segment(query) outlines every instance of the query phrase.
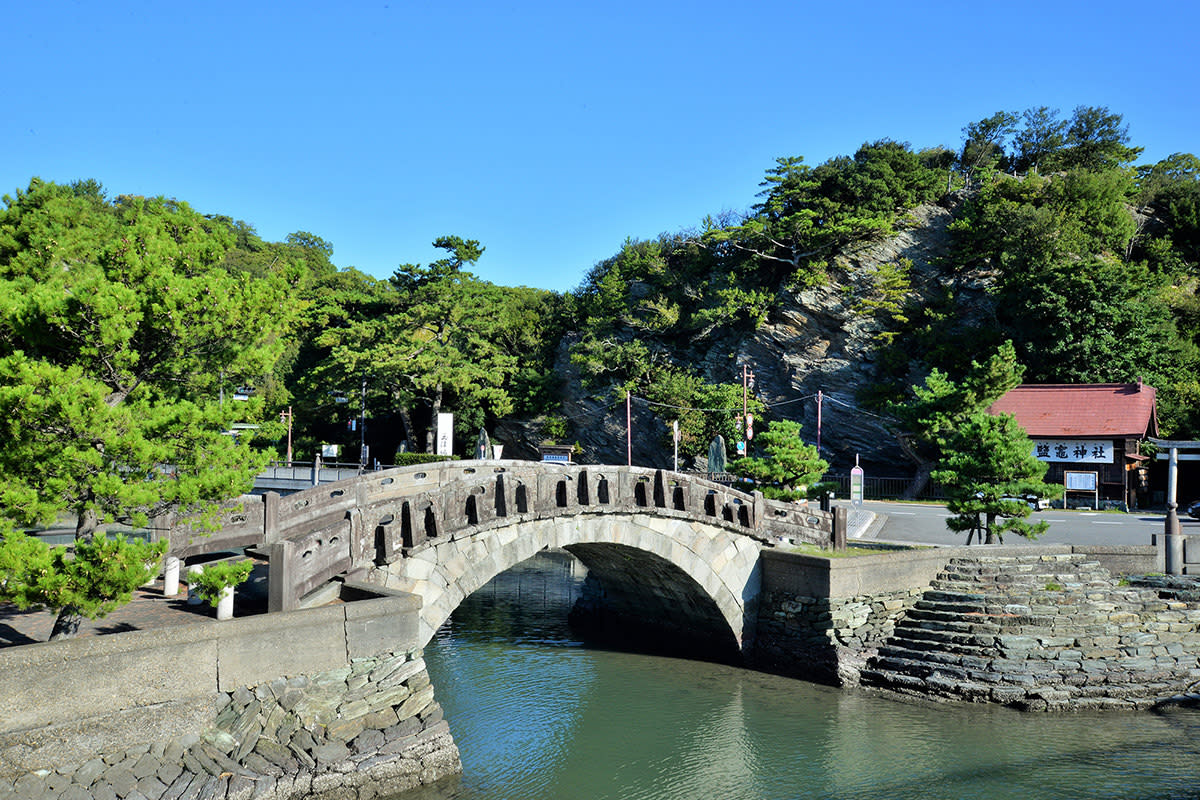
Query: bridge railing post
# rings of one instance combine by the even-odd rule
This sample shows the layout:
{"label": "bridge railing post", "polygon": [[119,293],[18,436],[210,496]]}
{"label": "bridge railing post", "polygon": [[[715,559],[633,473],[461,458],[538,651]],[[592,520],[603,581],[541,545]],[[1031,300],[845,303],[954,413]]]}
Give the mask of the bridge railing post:
{"label": "bridge railing post", "polygon": [[277,492],[269,491],[262,496],[263,508],[263,543],[268,546],[278,538],[278,529],[280,496]]}
{"label": "bridge railing post", "polygon": [[300,603],[296,594],[294,574],[295,542],[285,539],[270,544],[269,553],[268,606],[269,614],[296,609]]}
{"label": "bridge railing post", "polygon": [[368,487],[366,479],[358,481],[355,487],[355,507],[349,512],[352,557],[357,564],[369,559],[369,555],[373,553],[375,544],[375,528],[367,530],[366,511],[369,505]]}
{"label": "bridge railing post", "polygon": [[763,524],[766,514],[766,504],[764,494],[760,491],[756,489],[753,493],[753,517],[751,521],[752,528],[757,532],[762,532]]}

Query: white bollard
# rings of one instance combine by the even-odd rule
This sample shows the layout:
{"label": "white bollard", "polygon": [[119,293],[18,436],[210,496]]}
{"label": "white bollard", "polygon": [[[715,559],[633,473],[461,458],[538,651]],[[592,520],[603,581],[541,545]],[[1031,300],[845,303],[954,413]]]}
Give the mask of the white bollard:
{"label": "white bollard", "polygon": [[198,578],[199,574],[202,570],[202,566],[198,565],[190,565],[188,568],[188,590],[187,605],[201,605],[204,601],[198,591],[199,585]]}
{"label": "white bollard", "polygon": [[167,556],[164,563],[164,581],[163,590],[164,596],[170,597],[174,597],[178,596],[180,583],[180,561],[178,557],[172,556]]}
{"label": "white bollard", "polygon": [[223,589],[217,605],[217,620],[228,620],[233,618],[234,594],[234,587],[228,586]]}

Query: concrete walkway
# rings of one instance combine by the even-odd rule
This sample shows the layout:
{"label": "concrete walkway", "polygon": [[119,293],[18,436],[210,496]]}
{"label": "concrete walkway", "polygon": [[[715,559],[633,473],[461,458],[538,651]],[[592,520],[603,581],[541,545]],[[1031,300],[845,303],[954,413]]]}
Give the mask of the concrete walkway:
{"label": "concrete walkway", "polygon": [[849,539],[857,539],[874,538],[880,528],[886,521],[886,516],[864,509],[850,509],[848,516],[848,528],[847,535]]}
{"label": "concrete walkway", "polygon": [[[188,605],[186,588],[182,588],[179,597],[167,597],[163,595],[161,579],[136,591],[131,602],[116,609],[106,617],[94,620],[83,619],[78,636],[100,635],[186,624],[195,624],[216,620],[215,609],[208,604]],[[49,611],[22,611],[9,604],[0,604],[0,647],[31,644],[48,641],[57,615]],[[255,612],[255,608],[235,602],[235,615],[240,616]],[[258,613],[266,612],[264,606]]]}

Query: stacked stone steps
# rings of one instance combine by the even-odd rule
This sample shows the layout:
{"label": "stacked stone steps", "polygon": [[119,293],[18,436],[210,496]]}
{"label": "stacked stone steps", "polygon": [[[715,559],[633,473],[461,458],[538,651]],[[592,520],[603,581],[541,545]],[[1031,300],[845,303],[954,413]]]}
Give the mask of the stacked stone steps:
{"label": "stacked stone steps", "polygon": [[[1143,672],[1112,670],[1098,654],[1101,639],[1124,644],[1106,649],[1117,659],[1134,651],[1135,635],[1114,636],[1113,613],[1137,617],[1136,610],[1152,611],[1156,606],[1145,595],[1122,588],[1098,563],[1080,555],[957,558],[951,561],[895,628],[861,675],[863,684],[928,697],[997,702],[1032,708],[1096,708],[1145,706],[1145,696],[1168,686],[1134,686],[1161,679],[1152,658],[1141,658],[1138,667]],[[1175,665],[1174,675],[1188,672],[1185,658]],[[1086,657],[1081,642],[1090,648]]]}

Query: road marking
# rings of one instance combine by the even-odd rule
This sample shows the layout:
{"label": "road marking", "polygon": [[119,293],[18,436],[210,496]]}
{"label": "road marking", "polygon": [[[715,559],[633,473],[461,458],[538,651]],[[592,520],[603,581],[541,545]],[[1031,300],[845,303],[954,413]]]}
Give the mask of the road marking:
{"label": "road marking", "polygon": [[897,515],[916,516],[915,512],[911,512],[891,511],[893,512],[886,512],[893,515]]}
{"label": "road marking", "polygon": [[1120,521],[1110,521],[1094,520],[1091,524],[1112,525],[1123,525],[1124,523]]}

